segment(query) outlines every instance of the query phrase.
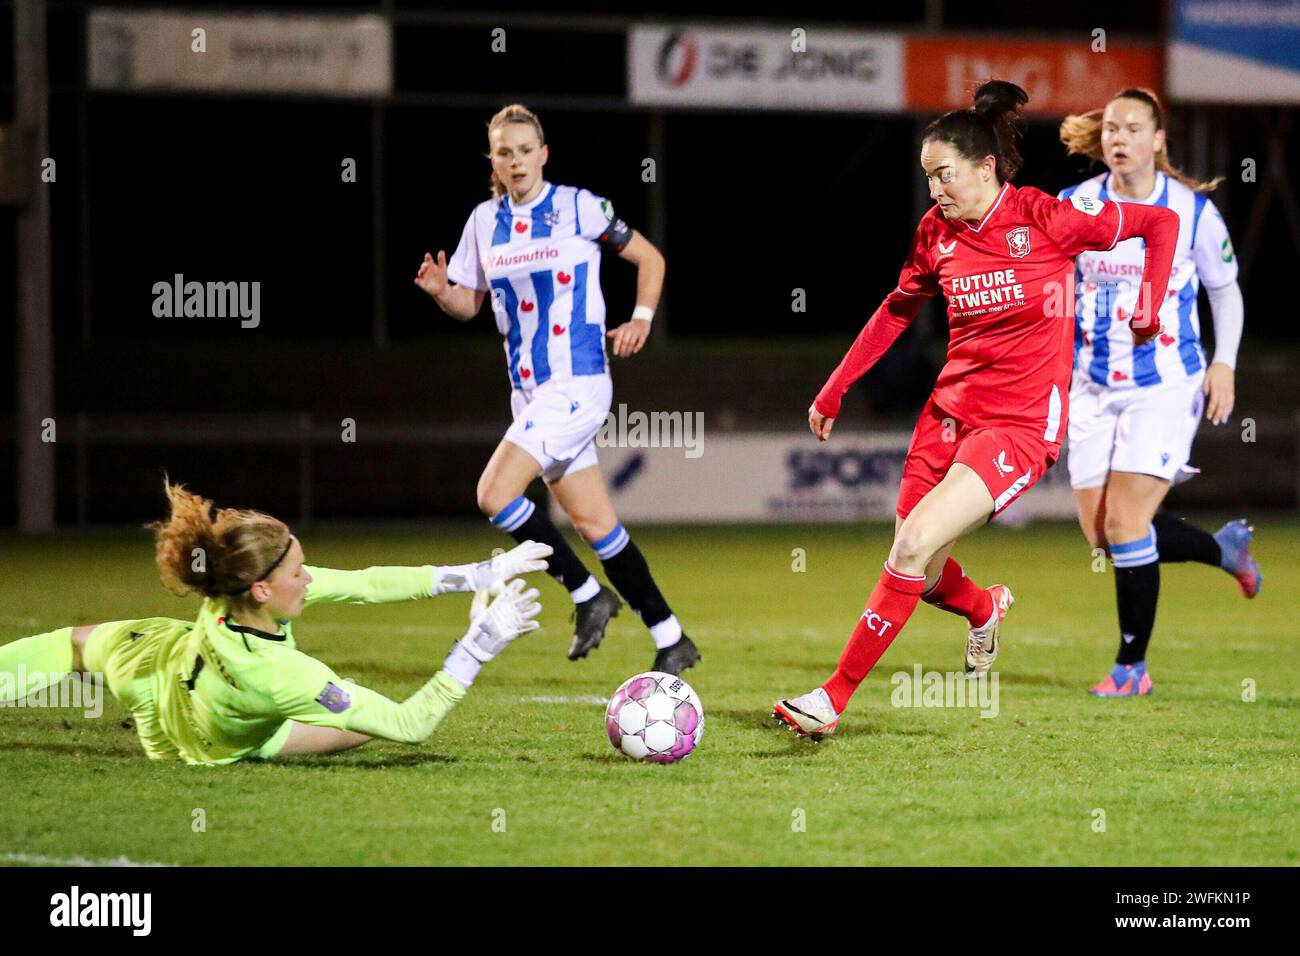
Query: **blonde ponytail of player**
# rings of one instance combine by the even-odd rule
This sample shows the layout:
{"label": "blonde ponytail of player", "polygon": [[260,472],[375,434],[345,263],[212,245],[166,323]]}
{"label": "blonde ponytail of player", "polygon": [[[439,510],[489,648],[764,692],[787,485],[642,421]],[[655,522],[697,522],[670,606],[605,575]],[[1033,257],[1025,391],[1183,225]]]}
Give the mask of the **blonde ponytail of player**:
{"label": "blonde ponytail of player", "polygon": [[1082,114],[1068,114],[1061,123],[1059,129],[1060,141],[1066,146],[1068,155],[1083,155],[1099,162],[1103,160],[1101,141],[1101,133],[1103,109],[1098,108]]}

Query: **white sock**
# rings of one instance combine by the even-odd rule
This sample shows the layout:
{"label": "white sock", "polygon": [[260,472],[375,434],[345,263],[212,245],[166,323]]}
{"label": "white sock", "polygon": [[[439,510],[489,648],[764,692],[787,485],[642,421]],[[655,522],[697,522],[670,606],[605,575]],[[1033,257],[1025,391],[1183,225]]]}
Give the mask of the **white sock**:
{"label": "white sock", "polygon": [[663,649],[677,643],[682,637],[682,628],[675,615],[670,615],[670,617],[650,627],[649,629],[657,649]]}
{"label": "white sock", "polygon": [[570,592],[572,598],[575,604],[583,603],[592,599],[600,592],[600,585],[594,575],[589,575],[586,581],[581,585]]}

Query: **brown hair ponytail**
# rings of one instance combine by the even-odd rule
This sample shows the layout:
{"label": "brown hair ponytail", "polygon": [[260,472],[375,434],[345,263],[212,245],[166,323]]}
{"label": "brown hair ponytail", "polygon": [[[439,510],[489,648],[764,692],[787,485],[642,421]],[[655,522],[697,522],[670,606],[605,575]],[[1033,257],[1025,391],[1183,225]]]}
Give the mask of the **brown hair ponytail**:
{"label": "brown hair ponytail", "polygon": [[[520,104],[511,104],[504,107],[495,114],[488,123],[489,160],[491,156],[491,135],[494,130],[508,123],[519,123],[529,125],[534,129],[541,144],[546,144],[542,127],[538,118],[532,111]],[[508,191],[493,170],[490,179],[490,188],[493,198],[501,198]]]}
{"label": "brown hair ponytail", "polygon": [[213,502],[165,479],[164,489],[170,504],[170,518],[147,525],[156,537],[155,560],[163,585],[175,594],[182,595],[197,593],[210,597],[239,595],[265,576],[287,552],[292,536],[287,526],[277,519],[257,511],[226,509],[214,510]]}
{"label": "brown hair ponytail", "polygon": [[[1060,125],[1060,138],[1068,153],[1074,155],[1083,155],[1100,162],[1104,162],[1101,140],[1104,109],[1095,109],[1086,113],[1067,115]],[[1153,155],[1156,169],[1198,193],[1210,192],[1224,181],[1224,177],[1220,176],[1208,181],[1198,180],[1172,165],[1168,155],[1167,140],[1165,147]],[[1157,131],[1165,129],[1163,108],[1154,92],[1141,88],[1127,88],[1115,94],[1110,101],[1123,98],[1141,101],[1149,107]]]}
{"label": "brown hair ponytail", "polygon": [[1016,84],[999,80],[989,80],[975,91],[973,108],[951,111],[932,122],[925,130],[922,140],[936,140],[951,143],[960,155],[972,162],[978,162],[990,154],[996,158],[996,175],[999,183],[1015,178],[1023,165],[1017,142],[1023,130],[1023,118],[1019,109],[1028,102],[1028,94]]}

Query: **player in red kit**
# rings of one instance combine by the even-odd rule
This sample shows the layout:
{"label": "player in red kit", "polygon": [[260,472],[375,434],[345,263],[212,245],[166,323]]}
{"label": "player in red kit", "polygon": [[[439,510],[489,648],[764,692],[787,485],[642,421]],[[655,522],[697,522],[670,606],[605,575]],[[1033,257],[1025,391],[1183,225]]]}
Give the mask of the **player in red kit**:
{"label": "player in red kit", "polygon": [[874,313],[809,409],[809,426],[820,441],[828,439],[848,387],[870,369],[910,323],[925,300],[941,292],[947,300],[950,335],[947,360],[913,434],[900,487],[895,538],[887,562],[832,676],[809,694],[775,703],[774,716],[815,741],[834,730],[852,694],[905,625],[920,599],[967,619],[970,627],[965,661],[968,673],[984,674],[998,655],[998,629],[1014,599],[1006,585],[979,588],[950,556],[956,540],[985,524],[1031,487],[1058,458],[1067,423],[1074,329],[1074,256],[1086,250],[1110,250],[1121,240],[1138,236],[1146,242],[1142,296],[1130,322],[1136,344],[1159,335],[1158,307],[1164,298],[1178,235],[1178,214],[1160,207],[1076,198],[1062,202],[1034,188],[1017,188],[1009,183],[1022,166],[1016,143],[1025,91],[1011,83],[991,80],[975,93],[974,108],[947,113],[926,128],[920,158],[935,205],[922,219],[897,286]]}

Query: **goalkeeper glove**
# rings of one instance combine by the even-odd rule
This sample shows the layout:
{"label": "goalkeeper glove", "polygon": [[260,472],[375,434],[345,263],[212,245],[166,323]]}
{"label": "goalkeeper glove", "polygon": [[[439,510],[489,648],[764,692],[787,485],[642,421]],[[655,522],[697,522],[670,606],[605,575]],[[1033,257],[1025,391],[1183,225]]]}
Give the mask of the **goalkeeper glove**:
{"label": "goalkeeper glove", "polygon": [[435,584],[432,595],[460,592],[480,591],[521,575],[544,570],[548,567],[545,558],[553,554],[553,547],[533,541],[527,541],[508,551],[472,565],[448,566],[435,568]]}
{"label": "goalkeeper glove", "polygon": [[538,629],[541,623],[535,620],[542,608],[537,600],[539,593],[537,589],[527,589],[523,579],[516,579],[495,588],[496,596],[486,608],[476,607],[472,612],[470,627],[466,633],[453,647],[443,667],[450,675],[468,689],[482,665],[496,656],[518,636]]}

